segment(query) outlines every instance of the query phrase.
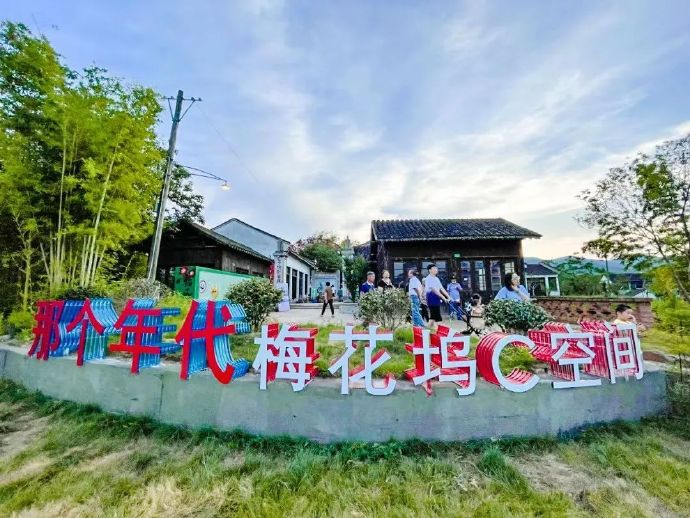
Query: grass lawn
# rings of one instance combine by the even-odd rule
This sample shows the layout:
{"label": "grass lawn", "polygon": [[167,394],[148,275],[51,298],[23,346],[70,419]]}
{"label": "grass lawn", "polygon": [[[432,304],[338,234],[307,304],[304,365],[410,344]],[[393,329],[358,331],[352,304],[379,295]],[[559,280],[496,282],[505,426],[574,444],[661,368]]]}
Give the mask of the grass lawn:
{"label": "grass lawn", "polygon": [[690,419],[686,416],[652,419],[639,424],[619,424],[589,429],[576,439],[542,439],[465,443],[391,442],[367,445],[356,443],[321,445],[300,439],[267,439],[239,433],[192,432],[143,419],[105,414],[93,407],[54,401],[0,379],[0,516],[183,516],[508,516],[687,516],[690,507]]}
{"label": "grass lawn", "polygon": [[650,350],[655,350],[665,352],[671,354],[677,354],[682,353],[687,355],[690,354],[690,336],[680,336],[677,334],[667,332],[657,328],[652,328],[643,332],[641,337],[641,341],[643,349]]}

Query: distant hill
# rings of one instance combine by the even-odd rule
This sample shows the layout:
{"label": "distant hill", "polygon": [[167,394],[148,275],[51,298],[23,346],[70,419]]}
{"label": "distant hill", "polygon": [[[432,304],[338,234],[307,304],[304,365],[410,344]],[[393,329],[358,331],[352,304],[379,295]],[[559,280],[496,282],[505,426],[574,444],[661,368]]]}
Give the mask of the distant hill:
{"label": "distant hill", "polygon": [[[613,274],[626,273],[639,273],[635,268],[626,268],[622,261],[614,259],[610,259],[608,262],[609,272]],[[529,264],[534,264],[542,262],[547,262],[554,265],[558,265],[567,261],[574,256],[566,256],[548,260],[535,257],[525,257],[525,262]],[[599,259],[592,259],[586,258],[583,262],[591,264],[595,267],[606,271],[606,261]]]}

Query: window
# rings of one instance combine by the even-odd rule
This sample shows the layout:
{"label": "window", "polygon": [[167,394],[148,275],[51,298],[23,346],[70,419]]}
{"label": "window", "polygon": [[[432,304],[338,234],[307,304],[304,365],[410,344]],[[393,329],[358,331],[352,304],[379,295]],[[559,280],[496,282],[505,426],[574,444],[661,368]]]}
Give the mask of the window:
{"label": "window", "polygon": [[459,277],[458,282],[463,286],[463,290],[472,291],[471,267],[471,263],[468,261],[460,261]]}
{"label": "window", "polygon": [[479,291],[486,291],[486,281],[484,261],[478,260],[474,261],[475,277],[475,288]]}
{"label": "window", "polygon": [[407,284],[408,278],[408,271],[413,268],[415,269],[424,276],[427,271],[421,271],[419,266],[420,264],[419,260],[415,259],[403,259],[401,260],[394,261],[393,265],[392,280],[395,286],[399,286],[403,283]]}
{"label": "window", "polygon": [[515,264],[514,261],[505,261],[504,264],[504,272],[507,273],[514,273],[516,272],[515,268]]}
{"label": "window", "polygon": [[405,270],[403,261],[395,261],[393,264],[393,282],[397,287],[401,282],[405,281],[407,276]]}
{"label": "window", "polygon": [[448,277],[447,265],[447,261],[434,261],[438,268],[438,278],[440,279],[443,286],[447,286],[449,280]]}
{"label": "window", "polygon": [[248,274],[250,273],[249,269],[238,267],[236,267],[235,270],[236,273],[244,274]]}
{"label": "window", "polygon": [[438,273],[437,275],[443,286],[446,286],[448,281],[447,261],[443,260],[435,260],[427,259],[421,261],[421,272],[422,279],[428,275],[428,266],[431,264],[435,264],[438,268]]}
{"label": "window", "polygon": [[490,263],[491,287],[492,291],[499,291],[503,285],[501,270],[501,261],[497,260],[491,260]]}

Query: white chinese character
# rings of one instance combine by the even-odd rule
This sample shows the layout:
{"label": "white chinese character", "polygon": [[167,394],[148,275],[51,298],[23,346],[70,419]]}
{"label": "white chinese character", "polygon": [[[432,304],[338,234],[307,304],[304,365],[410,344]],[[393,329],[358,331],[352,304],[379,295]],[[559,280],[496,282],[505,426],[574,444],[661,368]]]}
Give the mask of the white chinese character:
{"label": "white chinese character", "polygon": [[[396,380],[388,376],[383,383],[377,386],[373,383],[372,373],[390,358],[389,354],[384,348],[374,354],[378,341],[393,341],[393,333],[377,333],[378,326],[374,325],[369,326],[368,332],[353,333],[353,326],[347,324],[343,333],[331,333],[328,341],[344,341],[346,349],[342,356],[329,368],[329,373],[334,374],[341,369],[341,394],[349,394],[349,383],[364,379],[367,392],[372,395],[388,395],[394,391]],[[349,366],[349,360],[356,350],[356,341],[367,341],[364,350],[364,365],[350,371]]]}
{"label": "white chinese character", "polygon": [[587,380],[581,379],[581,367],[587,365],[591,365],[595,357],[594,348],[595,346],[593,333],[579,333],[572,332],[568,333],[551,333],[551,348],[555,350],[552,356],[553,360],[561,366],[572,366],[573,379],[565,381],[553,381],[552,385],[554,389],[594,386],[601,386],[601,379],[595,379]]}
{"label": "white chinese character", "polygon": [[631,372],[637,380],[642,379],[644,373],[643,356],[636,325],[631,323],[629,324],[616,324],[611,326],[612,332],[609,336],[609,346],[606,351],[609,352],[610,378],[611,383],[615,383],[616,377],[623,376],[627,377]]}

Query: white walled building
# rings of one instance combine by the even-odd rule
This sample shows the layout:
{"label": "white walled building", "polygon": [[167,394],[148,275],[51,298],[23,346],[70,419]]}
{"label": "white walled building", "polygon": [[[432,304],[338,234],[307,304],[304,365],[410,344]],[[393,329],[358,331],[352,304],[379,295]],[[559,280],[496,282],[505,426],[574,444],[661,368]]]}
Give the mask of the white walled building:
{"label": "white walled building", "polygon": [[248,247],[266,256],[274,258],[274,282],[288,282],[288,293],[291,301],[307,299],[310,295],[312,270],[315,265],[310,261],[292,252],[288,252],[290,241],[262,230],[236,218],[232,218],[215,227],[213,231]]}

